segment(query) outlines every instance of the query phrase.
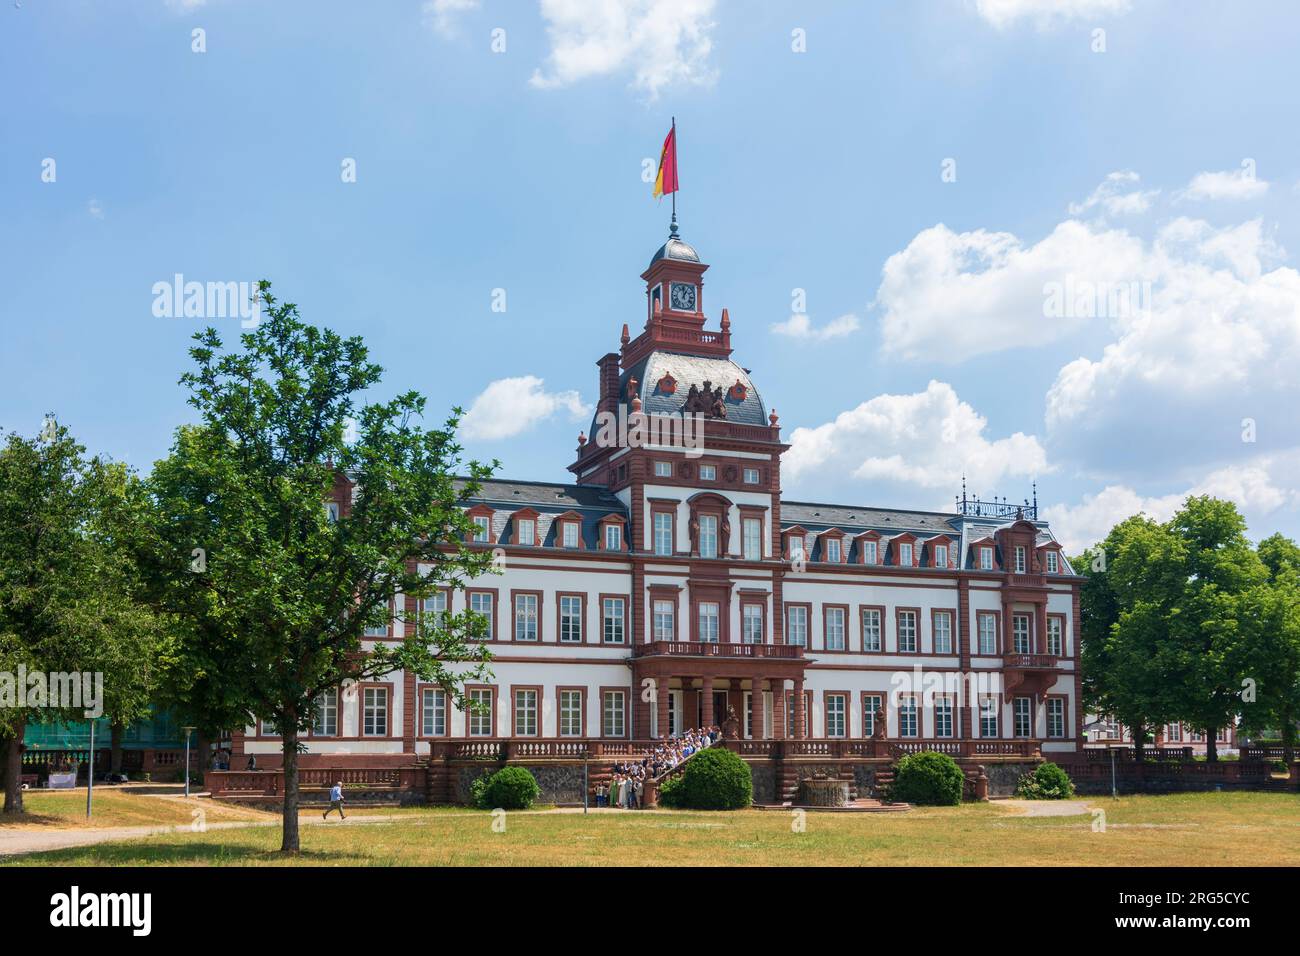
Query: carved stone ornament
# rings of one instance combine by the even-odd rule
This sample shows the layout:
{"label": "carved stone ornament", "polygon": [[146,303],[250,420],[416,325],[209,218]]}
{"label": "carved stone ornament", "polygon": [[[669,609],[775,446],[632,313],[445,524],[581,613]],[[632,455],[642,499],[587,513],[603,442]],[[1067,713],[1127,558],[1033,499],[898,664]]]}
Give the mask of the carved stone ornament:
{"label": "carved stone ornament", "polygon": [[713,389],[711,381],[706,380],[701,389],[692,383],[687,396],[682,411],[689,414],[698,413],[710,418],[727,418],[727,413],[721,386]]}

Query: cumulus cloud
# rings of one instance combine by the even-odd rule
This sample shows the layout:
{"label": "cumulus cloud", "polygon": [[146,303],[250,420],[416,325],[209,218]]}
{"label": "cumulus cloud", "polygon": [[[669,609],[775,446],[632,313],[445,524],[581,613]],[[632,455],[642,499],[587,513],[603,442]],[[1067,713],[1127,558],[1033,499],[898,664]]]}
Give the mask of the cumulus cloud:
{"label": "cumulus cloud", "polygon": [[1069,204],[1069,213],[1073,216],[1081,216],[1096,211],[1110,217],[1145,213],[1149,209],[1159,190],[1142,190],[1135,188],[1140,177],[1135,171],[1113,171],[1083,202]]}
{"label": "cumulus cloud", "polygon": [[859,319],[853,314],[845,314],[820,327],[814,327],[808,315],[804,313],[795,313],[790,316],[788,320],[771,324],[772,333],[795,339],[808,340],[821,342],[849,335],[860,327]]}
{"label": "cumulus cloud", "polygon": [[1048,315],[1049,289],[1073,283],[1073,276],[1095,288],[1126,287],[1142,279],[1149,263],[1141,241],[1126,232],[1068,219],[1039,242],[1028,245],[1011,233],[981,230],[957,233],[941,223],[920,232],[902,251],[891,255],[884,265],[875,303],[880,310],[884,349],[904,357],[953,362],[1015,346],[1041,346],[1067,335],[1090,317],[1085,310],[1069,309],[1067,314]]}
{"label": "cumulus cloud", "polygon": [[577,391],[546,392],[543,379],[530,375],[500,379],[492,382],[476,397],[460,423],[462,432],[466,438],[489,440],[508,438],[522,433],[563,411],[576,422],[591,416],[592,406],[583,403]]}
{"label": "cumulus cloud", "polygon": [[1233,501],[1248,518],[1266,517],[1285,507],[1295,508],[1300,497],[1296,491],[1280,484],[1274,473],[1285,474],[1287,470],[1271,458],[1261,458],[1252,462],[1220,468],[1182,492],[1153,496],[1144,496],[1124,485],[1108,485],[1095,494],[1085,495],[1078,504],[1049,506],[1043,509],[1043,516],[1068,553],[1073,554],[1104,539],[1114,525],[1128,517],[1140,513],[1158,521],[1168,520],[1189,496],[1209,495]]}
{"label": "cumulus cloud", "polygon": [[952,490],[957,487],[964,472],[976,487],[993,487],[1005,476],[1034,476],[1051,471],[1044,449],[1035,437],[1018,432],[1003,438],[990,439],[986,434],[987,422],[972,406],[960,400],[952,385],[932,380],[923,392],[902,395],[882,394],[838,415],[834,420],[813,428],[797,427],[790,436],[791,447],[782,460],[783,476],[792,480],[848,475],[864,481],[901,483],[913,488]]}
{"label": "cumulus cloud", "polygon": [[1088,20],[1103,16],[1120,15],[1127,13],[1131,7],[1131,0],[976,0],[976,10],[981,17],[999,29],[1010,27],[1022,21],[1031,21],[1038,29],[1046,29],[1071,21]]}
{"label": "cumulus cloud", "polygon": [[1269,183],[1254,176],[1253,163],[1248,163],[1236,170],[1197,173],[1178,197],[1194,200],[1236,200],[1255,199],[1261,197],[1268,191]]}
{"label": "cumulus cloud", "polygon": [[541,0],[541,11],[552,46],[544,65],[535,71],[530,82],[539,89],[564,87],[591,77],[630,73],[632,86],[654,98],[669,85],[708,84],[716,77],[710,62],[715,0]]}
{"label": "cumulus cloud", "polygon": [[422,8],[425,22],[440,33],[447,35],[454,33],[461,18],[469,12],[479,7],[479,0],[426,0]]}

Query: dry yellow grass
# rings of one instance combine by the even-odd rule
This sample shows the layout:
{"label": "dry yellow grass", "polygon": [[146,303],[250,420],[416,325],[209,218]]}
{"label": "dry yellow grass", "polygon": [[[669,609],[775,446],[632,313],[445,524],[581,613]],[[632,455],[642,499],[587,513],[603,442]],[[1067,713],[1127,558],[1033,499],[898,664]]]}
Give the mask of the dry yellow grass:
{"label": "dry yellow grass", "polygon": [[70,791],[29,791],[24,794],[24,813],[16,816],[0,815],[0,831],[8,829],[59,829],[88,827],[99,828],[134,826],[189,825],[192,821],[193,809],[201,809],[209,822],[272,819],[273,815],[247,808],[194,798],[187,801],[180,795],[148,794],[104,787],[94,791],[92,818],[86,819],[86,793],[84,788]]}
{"label": "dry yellow grass", "polygon": [[86,865],[525,865],[596,866],[612,864],[675,866],[953,865],[1098,866],[1300,865],[1300,804],[1293,795],[1220,793],[1091,799],[1091,806],[1105,811],[1105,832],[1094,831],[1094,815],[1034,818],[1019,816],[995,804],[923,809],[904,814],[807,814],[805,832],[796,832],[790,812],[753,810],[725,813],[655,811],[582,813],[554,812],[507,814],[504,832],[494,832],[490,813],[437,808],[388,814],[383,821],[303,827],[301,856],[285,859],[278,854],[279,828],[229,830],[158,835],[141,840],[13,858],[10,865],[57,864]]}

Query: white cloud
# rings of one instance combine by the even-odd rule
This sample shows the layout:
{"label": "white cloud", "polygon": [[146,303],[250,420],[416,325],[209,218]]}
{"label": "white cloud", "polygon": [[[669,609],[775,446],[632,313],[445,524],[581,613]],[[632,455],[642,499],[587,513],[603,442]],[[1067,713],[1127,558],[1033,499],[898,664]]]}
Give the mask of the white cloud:
{"label": "white cloud", "polygon": [[882,309],[881,323],[884,348],[903,357],[953,362],[1012,347],[1041,345],[1057,340],[1075,329],[1086,316],[1052,317],[1046,316],[1047,289],[1079,277],[1094,285],[1127,286],[1142,278],[1148,265],[1141,241],[1122,230],[1112,230],[1069,219],[1036,244],[1026,245],[1013,234],[979,231],[956,233],[941,223],[922,231],[901,251],[889,257],[884,266],[875,304]]}
{"label": "white cloud", "polygon": [[583,403],[577,391],[546,392],[542,378],[528,375],[494,380],[475,399],[462,419],[461,428],[467,438],[490,440],[512,437],[528,430],[559,412],[565,412],[576,422],[591,416],[592,406]]}
{"label": "white cloud", "polygon": [[104,219],[104,210],[101,203],[98,199],[92,198],[87,202],[87,213],[93,218],[101,220]]}
{"label": "white cloud", "polygon": [[708,84],[716,75],[708,60],[712,47],[714,0],[541,0],[541,11],[551,43],[551,51],[543,67],[535,71],[530,82],[536,87],[546,89],[563,87],[591,77],[631,72],[633,86],[655,98],[664,87],[679,84]]}
{"label": "white cloud", "polygon": [[1269,183],[1254,176],[1253,165],[1235,170],[1208,172],[1202,172],[1193,177],[1186,189],[1179,194],[1179,198],[1185,198],[1195,200],[1242,200],[1259,198],[1268,191]]}
{"label": "white cloud", "polygon": [[976,9],[980,16],[997,28],[1003,29],[1023,20],[1031,20],[1040,29],[1046,29],[1068,21],[1088,20],[1104,16],[1126,14],[1132,6],[1130,0],[976,0]]}
{"label": "white cloud", "polygon": [[444,35],[449,35],[454,33],[460,19],[469,12],[479,7],[479,0],[426,0],[422,8],[425,22]]}
{"label": "white cloud", "polygon": [[1279,486],[1272,473],[1287,471],[1270,458],[1262,458],[1252,462],[1218,469],[1183,492],[1151,497],[1141,495],[1128,486],[1108,485],[1096,494],[1085,495],[1079,504],[1050,506],[1043,509],[1043,516],[1068,553],[1073,554],[1104,539],[1114,525],[1135,514],[1142,513],[1157,521],[1167,521],[1190,496],[1207,494],[1234,502],[1247,517],[1263,518],[1284,507],[1295,508],[1300,498],[1295,490]]}
{"label": "white cloud", "polygon": [[853,314],[845,314],[816,329],[806,313],[795,313],[790,316],[788,320],[772,324],[770,329],[773,333],[795,339],[818,341],[824,341],[849,335],[860,327],[859,319]]}
{"label": "white cloud", "polygon": [[792,432],[790,450],[782,457],[783,476],[792,480],[847,476],[875,482],[894,482],[927,489],[954,489],[964,472],[976,487],[994,487],[1004,476],[1033,476],[1051,471],[1043,448],[1035,437],[1019,433],[991,441],[985,434],[987,422],[946,383],[932,380],[923,392],[904,395],[882,394],[838,415],[833,421],[813,428],[799,427]]}
{"label": "white cloud", "polygon": [[1068,208],[1071,216],[1080,216],[1096,209],[1111,217],[1144,213],[1149,209],[1159,190],[1125,189],[1135,186],[1140,176],[1134,171],[1118,171],[1110,173],[1082,203],[1071,203]]}

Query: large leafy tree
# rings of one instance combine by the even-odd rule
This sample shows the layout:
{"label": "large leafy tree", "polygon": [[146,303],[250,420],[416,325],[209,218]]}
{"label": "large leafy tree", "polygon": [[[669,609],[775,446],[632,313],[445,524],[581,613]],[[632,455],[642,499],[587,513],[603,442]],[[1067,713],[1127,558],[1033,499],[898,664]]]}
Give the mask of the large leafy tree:
{"label": "large leafy tree", "polygon": [[1268,580],[1252,589],[1243,599],[1243,614],[1251,633],[1252,660],[1244,669],[1250,679],[1250,694],[1243,699],[1243,726],[1253,733],[1276,729],[1280,731],[1287,761],[1291,761],[1296,745],[1296,726],[1300,716],[1300,547],[1281,534],[1275,534],[1260,542],[1256,552],[1268,572]]}
{"label": "large leafy tree", "polygon": [[[179,431],[169,457],[157,463],[149,481],[157,505],[154,549],[159,601],[181,619],[180,637],[169,652],[170,695],[195,701],[207,724],[243,725],[250,717],[272,723],[281,733],[285,781],[282,851],[298,852],[298,758],[301,735],[312,725],[322,693],[404,669],[444,687],[460,707],[466,707],[464,684],[487,674],[484,619],[477,615],[418,616],[409,635],[394,643],[364,640],[365,625],[382,620],[403,596],[423,597],[439,586],[463,587],[468,580],[491,570],[491,555],[464,545],[473,526],[462,505],[493,467],[467,462],[467,482],[453,479],[463,462],[455,434],[459,409],[439,428],[420,427],[426,400],[413,391],[361,406],[358,397],[382,378],[361,340],[304,324],[293,303],[279,303],[261,283],[264,321],[241,337],[242,350],[226,351],[215,329],[198,333],[191,353],[197,368],[181,377],[202,422]],[[338,520],[331,522],[325,506],[344,474],[355,484]]]}

